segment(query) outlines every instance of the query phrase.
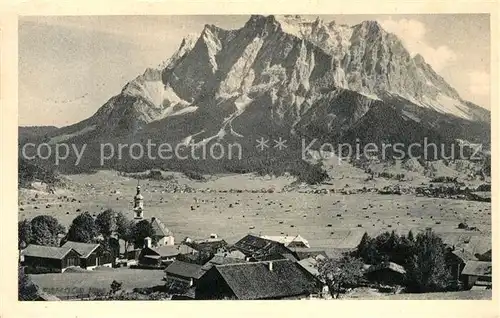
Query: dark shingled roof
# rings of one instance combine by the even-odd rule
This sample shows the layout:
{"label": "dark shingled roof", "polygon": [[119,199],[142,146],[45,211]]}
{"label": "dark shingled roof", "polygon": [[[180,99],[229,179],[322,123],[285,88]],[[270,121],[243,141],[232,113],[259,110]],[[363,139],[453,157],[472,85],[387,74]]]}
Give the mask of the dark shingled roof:
{"label": "dark shingled roof", "polygon": [[295,260],[296,258],[294,252],[282,244],[278,242],[266,239],[256,236],[249,234],[234,244],[233,247],[239,250],[247,256],[253,258],[257,260],[263,260],[285,258],[293,258],[289,256],[293,256]]}
{"label": "dark shingled roof", "polygon": [[155,217],[153,217],[151,221],[151,223],[153,230],[155,234],[154,235],[159,237],[172,236],[174,236],[173,235],[172,231],[169,230],[161,220]]}
{"label": "dark shingled roof", "polygon": [[199,279],[205,272],[202,268],[202,266],[197,264],[188,263],[179,261],[176,260],[165,269],[167,276],[170,274],[182,277],[189,278]]}
{"label": "dark shingled roof", "polygon": [[215,255],[215,256],[202,266],[203,270],[207,270],[216,265],[232,264],[241,263],[245,263],[245,260],[236,258],[227,257],[219,255]]}
{"label": "dark shingled roof", "polygon": [[[275,299],[305,295],[308,295],[317,291],[317,282],[315,278],[304,270],[296,263],[289,260],[280,260],[269,262],[255,262],[235,264],[219,265],[215,266],[215,270],[217,270],[238,299],[243,299],[247,300],[254,299]],[[269,269],[269,263],[272,263],[272,270]]]}
{"label": "dark shingled roof", "polygon": [[206,252],[214,254],[221,248],[224,248],[228,246],[227,242],[223,239],[218,238],[216,239],[209,239],[197,240],[189,242],[182,242],[186,245],[198,251],[202,252]]}
{"label": "dark shingled roof", "polygon": [[170,257],[177,256],[179,253],[178,246],[166,245],[164,246],[153,248],[150,249],[159,255],[159,256],[164,257]]}
{"label": "dark shingled roof", "polygon": [[476,257],[469,252],[465,250],[456,250],[452,251],[452,255],[453,254],[459,258],[464,262],[466,262],[472,260],[476,260]]}
{"label": "dark shingled roof", "polygon": [[313,258],[319,255],[321,255],[325,257],[329,257],[328,256],[324,249],[304,248],[294,248],[293,250],[296,254],[299,260],[307,259],[308,258],[313,257]]}
{"label": "dark shingled roof", "polygon": [[30,244],[22,251],[22,255],[25,256],[45,258],[52,259],[62,259],[73,249],[70,247],[58,247],[46,246]]}
{"label": "dark shingled roof", "polygon": [[368,273],[384,269],[388,269],[394,272],[396,272],[402,274],[406,274],[406,271],[404,267],[398,264],[391,262],[382,262],[382,263],[375,265],[370,266],[366,271]]}
{"label": "dark shingled roof", "polygon": [[83,258],[87,258],[95,249],[99,247],[99,243],[84,243],[71,241],[67,241],[63,246],[64,247],[68,247],[72,248],[78,252]]}
{"label": "dark shingled roof", "polygon": [[473,261],[468,261],[465,266],[462,272],[462,275],[478,276],[487,277],[492,277],[492,266],[491,262]]}

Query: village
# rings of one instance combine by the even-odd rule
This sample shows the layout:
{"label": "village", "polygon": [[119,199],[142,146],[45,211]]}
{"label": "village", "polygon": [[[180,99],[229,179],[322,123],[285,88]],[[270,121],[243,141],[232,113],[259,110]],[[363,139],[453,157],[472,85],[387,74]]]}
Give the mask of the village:
{"label": "village", "polygon": [[[166,223],[157,216],[147,215],[141,186],[137,185],[133,203],[133,221],[121,213],[109,209],[94,217],[85,211],[77,216],[67,232],[62,231],[55,217],[40,215],[29,221],[19,221],[19,264],[21,280],[27,285],[34,286],[29,293],[20,294],[20,300],[192,300],[223,299],[258,300],[269,299],[325,299],[382,297],[386,295],[439,292],[457,292],[471,290],[490,290],[492,286],[491,248],[479,250],[474,254],[462,245],[441,238],[429,228],[420,233],[399,234],[388,231],[372,238],[366,232],[348,246],[315,246],[299,233],[276,235],[250,232],[232,243],[214,232],[207,237],[184,237],[180,243]],[[433,269],[418,272],[421,267]]]}

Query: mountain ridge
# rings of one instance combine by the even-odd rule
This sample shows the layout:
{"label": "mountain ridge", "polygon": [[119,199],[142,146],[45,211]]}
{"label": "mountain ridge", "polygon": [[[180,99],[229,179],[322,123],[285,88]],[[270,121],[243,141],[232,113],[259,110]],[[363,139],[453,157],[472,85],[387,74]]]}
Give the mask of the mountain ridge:
{"label": "mountain ridge", "polygon": [[[53,144],[59,142],[91,142],[144,140],[153,137],[172,143],[193,143],[200,146],[214,141],[229,140],[246,141],[252,149],[256,132],[260,136],[271,136],[279,133],[290,140],[305,136],[329,142],[351,142],[362,135],[362,143],[387,140],[404,140],[412,143],[425,134],[436,140],[452,143],[459,139],[489,144],[489,112],[465,100],[419,55],[412,57],[401,41],[395,35],[385,31],[377,21],[365,21],[351,27],[317,19],[313,21],[287,16],[283,17],[252,15],[241,29],[227,30],[207,24],[197,38],[184,38],[176,52],[156,68],[150,68],[125,85],[119,94],[112,97],[90,118],[50,133],[46,139]],[[393,129],[373,128],[373,123],[399,125]],[[389,135],[384,136],[376,131],[383,131]]]}

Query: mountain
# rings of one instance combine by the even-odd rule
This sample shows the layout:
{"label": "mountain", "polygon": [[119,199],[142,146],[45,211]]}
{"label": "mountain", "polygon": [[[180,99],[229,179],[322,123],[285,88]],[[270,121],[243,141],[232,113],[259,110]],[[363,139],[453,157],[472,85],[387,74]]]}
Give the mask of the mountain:
{"label": "mountain", "polygon": [[38,136],[42,136],[56,132],[58,128],[54,126],[21,126],[19,127],[18,128],[18,140],[21,142],[25,140],[33,138]]}
{"label": "mountain", "polygon": [[[243,143],[253,163],[263,158],[255,150],[255,140],[261,137],[282,137],[290,142],[286,157],[296,155],[302,138],[317,138],[324,142],[359,142],[363,144],[371,142],[422,142],[423,138],[442,143],[454,143],[460,140],[489,144],[490,112],[465,100],[419,55],[413,57],[395,35],[387,32],[375,21],[366,21],[353,26],[342,25],[317,19],[311,22],[298,16],[262,16],[254,15],[240,29],[226,30],[213,25],[206,25],[198,38],[185,38],[172,57],[129,82],[118,95],[110,98],[91,118],[51,133],[44,139],[54,144],[58,142],[94,143],[105,142],[118,143],[151,140],[172,143],[193,143],[199,147],[217,141]],[[253,164],[240,164],[238,169],[253,170]],[[117,165],[130,165],[123,162],[113,161]],[[184,162],[175,165],[200,165]]]}

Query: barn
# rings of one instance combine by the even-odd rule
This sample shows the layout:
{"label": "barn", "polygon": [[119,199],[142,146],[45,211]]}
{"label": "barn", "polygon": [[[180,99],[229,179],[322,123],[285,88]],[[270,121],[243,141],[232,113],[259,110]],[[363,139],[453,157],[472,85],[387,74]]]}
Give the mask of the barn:
{"label": "barn", "polygon": [[404,285],[406,275],[406,271],[404,267],[398,264],[391,262],[383,262],[377,265],[372,265],[365,271],[365,276],[370,282],[384,285],[388,285],[392,286],[397,285],[401,286]]}
{"label": "barn", "polygon": [[288,260],[264,261],[234,264],[216,265],[210,268],[198,281],[196,285],[195,296],[196,299],[227,299],[250,300],[277,299],[302,299],[321,292],[321,283],[312,275],[295,262]]}
{"label": "barn", "polygon": [[69,267],[80,266],[80,254],[74,249],[70,247],[59,247],[45,246],[30,244],[21,252],[24,259],[23,264],[27,269],[27,273],[62,273]]}
{"label": "barn", "polygon": [[63,248],[72,248],[80,254],[80,267],[84,268],[88,270],[91,270],[99,266],[113,267],[112,266],[114,262],[114,258],[110,252],[105,250],[100,244],[96,243],[84,243],[71,241],[67,241],[63,246]]}

